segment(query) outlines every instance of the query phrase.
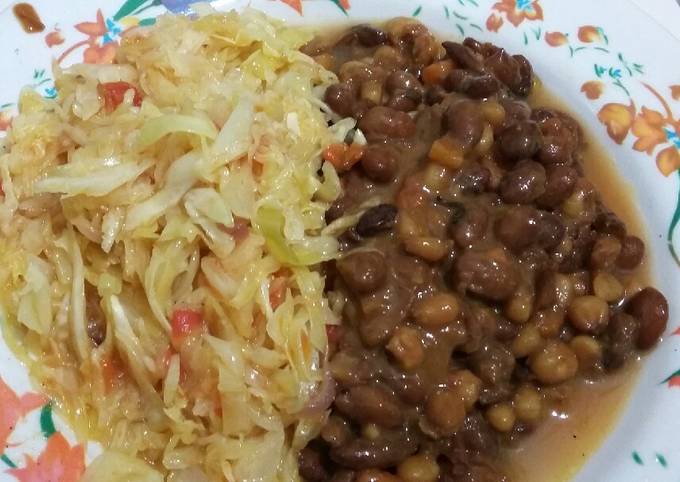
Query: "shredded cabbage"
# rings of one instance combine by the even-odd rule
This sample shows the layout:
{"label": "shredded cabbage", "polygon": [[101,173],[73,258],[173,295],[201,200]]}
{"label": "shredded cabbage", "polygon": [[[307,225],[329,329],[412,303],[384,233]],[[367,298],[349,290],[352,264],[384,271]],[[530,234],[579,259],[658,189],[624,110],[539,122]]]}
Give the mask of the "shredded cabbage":
{"label": "shredded cabbage", "polygon": [[[304,409],[323,378],[327,324],[337,323],[337,315],[330,309],[318,263],[337,256],[336,233],[328,230],[323,215],[342,189],[334,167],[321,161],[320,152],[356,127],[353,120],[343,120],[329,129],[330,115],[320,96],[337,78],[299,51],[312,34],[277,22],[254,10],[222,14],[203,4],[194,18],[165,15],[153,27],[134,29],[124,36],[115,65],[78,65],[55,72],[58,98],[46,101],[28,89],[22,93],[17,115],[0,150],[0,175],[4,194],[0,199],[0,313],[6,313],[2,333],[82,437],[102,442],[105,452],[87,468],[83,481],[298,481],[297,452],[319,432],[323,415],[311,417]],[[126,82],[132,85],[119,106],[104,105],[100,83]],[[132,102],[136,92],[144,101]]]}

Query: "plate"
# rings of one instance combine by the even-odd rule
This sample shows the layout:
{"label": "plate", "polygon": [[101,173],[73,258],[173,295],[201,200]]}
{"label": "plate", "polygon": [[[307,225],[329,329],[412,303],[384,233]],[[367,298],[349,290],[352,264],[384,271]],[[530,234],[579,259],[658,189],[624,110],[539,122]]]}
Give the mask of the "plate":
{"label": "plate", "polygon": [[[636,199],[647,228],[650,263],[656,284],[667,295],[675,294],[680,281],[680,66],[675,60],[680,42],[632,4],[618,0],[571,0],[323,0],[219,0],[212,4],[219,9],[241,8],[249,5],[295,24],[336,24],[402,16],[415,16],[444,38],[471,36],[493,42],[528,57],[542,80],[582,119],[587,129],[611,154]],[[0,132],[9,127],[20,88],[28,85],[47,98],[56,96],[51,70],[51,61],[63,66],[82,61],[94,63],[110,62],[125,31],[138,25],[153,25],[157,16],[167,11],[186,14],[189,2],[181,0],[35,0],[31,2],[47,28],[42,33],[26,34],[8,7],[0,13],[0,57],[3,61],[3,74],[0,78]],[[677,481],[680,474],[680,417],[676,416],[680,401],[680,323],[678,299],[670,295],[671,320],[663,342],[644,362],[640,378],[615,429],[595,454],[584,454],[589,460],[575,479],[579,481],[654,482]],[[24,481],[76,482],[99,448],[78,440],[54,413],[47,397],[35,392],[24,369],[0,339],[0,482]]]}

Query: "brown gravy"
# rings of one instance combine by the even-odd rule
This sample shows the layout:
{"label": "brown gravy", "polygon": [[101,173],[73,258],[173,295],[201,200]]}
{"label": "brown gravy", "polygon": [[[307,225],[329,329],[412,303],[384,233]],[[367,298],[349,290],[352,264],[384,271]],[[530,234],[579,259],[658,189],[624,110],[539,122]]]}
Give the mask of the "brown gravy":
{"label": "brown gravy", "polygon": [[18,3],[12,8],[14,15],[19,22],[25,32],[30,33],[39,33],[45,30],[45,26],[35,9],[31,4],[25,3]]}

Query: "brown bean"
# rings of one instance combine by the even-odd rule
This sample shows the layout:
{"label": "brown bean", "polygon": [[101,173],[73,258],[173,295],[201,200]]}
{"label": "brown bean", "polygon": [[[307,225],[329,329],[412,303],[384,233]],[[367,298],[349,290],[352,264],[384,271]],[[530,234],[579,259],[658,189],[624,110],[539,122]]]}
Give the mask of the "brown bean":
{"label": "brown bean", "polygon": [[548,168],[546,172],[546,177],[545,192],[536,200],[538,205],[542,207],[553,208],[558,206],[572,194],[578,175],[577,171],[571,166],[560,164],[556,164]]}
{"label": "brown bean", "polygon": [[326,443],[332,447],[335,447],[343,444],[350,440],[352,436],[351,428],[348,422],[343,418],[336,414],[332,414],[321,430],[321,437]]}
{"label": "brown bean", "polygon": [[363,116],[359,122],[359,127],[369,141],[376,140],[382,140],[386,138],[410,138],[415,134],[416,130],[415,121],[407,114],[388,107],[381,106],[377,106],[368,110]]}
{"label": "brown bean", "polygon": [[483,343],[481,347],[470,355],[469,363],[472,371],[487,384],[498,385],[510,380],[515,366],[515,359],[511,352],[502,344],[492,340],[490,340]]}
{"label": "brown bean", "polygon": [[512,56],[517,62],[519,66],[520,76],[519,83],[512,85],[508,85],[512,92],[520,96],[525,97],[529,95],[533,82],[533,68],[527,58],[522,55],[518,54]]}
{"label": "brown bean", "polygon": [[635,355],[636,344],[639,334],[640,323],[636,318],[624,312],[616,312],[611,318],[607,330],[609,337],[609,342],[605,347],[604,360],[605,366],[609,369],[615,369],[620,367],[629,359]]}
{"label": "brown bean", "polygon": [[360,251],[351,253],[338,260],[336,264],[338,271],[350,290],[356,293],[361,294],[369,293],[380,287],[385,281],[387,273],[387,268],[384,255],[376,251]]}
{"label": "brown bean", "polygon": [[477,74],[469,70],[455,69],[448,76],[444,85],[448,90],[464,94],[474,98],[487,98],[497,93],[500,88],[500,84],[496,78],[490,73],[485,73]]}
{"label": "brown bean", "polygon": [[474,163],[463,167],[457,171],[453,181],[456,186],[464,193],[474,194],[478,194],[488,189],[491,175],[489,169],[478,164]]}
{"label": "brown bean", "polygon": [[356,231],[359,236],[366,237],[370,237],[392,229],[396,221],[398,210],[393,204],[381,204],[368,209],[363,213],[356,225]]}
{"label": "brown bean", "polygon": [[398,162],[396,152],[388,146],[383,144],[374,144],[368,146],[364,151],[361,161],[361,167],[368,178],[375,182],[382,183],[386,183],[392,181],[398,170]]}
{"label": "brown bean", "polygon": [[414,111],[423,100],[424,89],[418,78],[409,72],[401,71],[396,71],[388,76],[386,83],[386,89],[391,96],[387,104],[387,106],[399,111],[407,112]]}
{"label": "brown bean", "polygon": [[330,453],[331,459],[340,465],[354,469],[383,468],[394,466],[417,451],[418,447],[417,439],[410,437],[410,433],[406,432],[399,435],[371,440],[358,438],[344,445],[331,449]]}
{"label": "brown bean", "polygon": [[453,137],[459,141],[464,149],[469,149],[478,143],[482,136],[484,125],[484,121],[477,103],[469,100],[462,100],[452,105],[448,110],[446,116],[448,130]]}
{"label": "brown bean", "polygon": [[500,102],[506,113],[506,122],[508,126],[516,123],[519,121],[529,120],[531,116],[531,107],[526,102],[512,99],[505,99]]}
{"label": "brown bean", "polygon": [[652,348],[658,341],[666,328],[668,320],[668,303],[664,295],[654,288],[648,287],[642,290],[632,297],[625,307],[626,312],[627,312],[637,319],[640,325],[637,341],[638,348],[645,350]]}
{"label": "brown bean", "polygon": [[335,405],[338,410],[347,417],[363,424],[373,423],[381,427],[392,428],[401,425],[403,418],[399,403],[395,396],[386,389],[376,385],[361,385],[349,389],[349,391],[342,393],[336,397]]}
{"label": "brown bean", "polygon": [[366,47],[375,47],[379,45],[387,43],[388,39],[387,33],[385,31],[369,25],[358,25],[353,27],[351,31],[356,37],[360,44]]}
{"label": "brown bean", "polygon": [[424,95],[424,102],[429,106],[441,103],[444,99],[446,95],[444,88],[438,85],[434,85],[427,88]]}
{"label": "brown bean", "polygon": [[629,270],[635,269],[641,263],[644,256],[645,246],[644,242],[638,237],[628,235],[621,240],[621,250],[616,260],[616,264],[619,268]]}
{"label": "brown bean", "polygon": [[538,160],[545,164],[565,163],[570,164],[573,160],[573,154],[580,144],[581,138],[580,128],[577,122],[567,114],[558,111],[547,109],[538,109],[532,113],[532,118],[536,119],[544,136],[544,141],[538,154]]}
{"label": "brown bean", "polygon": [[466,210],[464,216],[457,222],[451,224],[449,230],[453,238],[460,247],[467,247],[484,238],[487,230],[488,222],[488,213],[486,208],[482,204],[471,206]]}
{"label": "brown bean", "polygon": [[442,44],[449,58],[450,58],[461,68],[469,69],[475,71],[481,71],[483,65],[481,57],[465,46],[459,43],[447,41]]}
{"label": "brown bean", "polygon": [[549,341],[545,346],[530,356],[529,363],[532,371],[541,383],[549,385],[561,383],[575,376],[578,369],[578,360],[574,352],[564,343],[560,341]]}
{"label": "brown bean", "polygon": [[519,86],[522,81],[520,70],[520,66],[516,59],[509,55],[504,49],[501,48],[496,50],[493,54],[486,58],[484,62],[485,66],[504,84],[513,91],[518,90]]}
{"label": "brown bean", "polygon": [[105,340],[107,332],[107,328],[106,317],[101,306],[101,299],[96,287],[85,281],[85,307],[87,324],[86,329],[87,334],[90,339],[96,346],[100,346]]}
{"label": "brown bean", "polygon": [[392,73],[387,77],[385,85],[387,92],[391,94],[396,92],[408,90],[413,90],[421,94],[423,93],[424,89],[418,78],[410,72],[400,70]]}
{"label": "brown bean", "polygon": [[494,53],[488,51],[489,49],[485,47],[493,45],[488,43],[483,44],[477,40],[471,37],[467,37],[463,40],[462,44],[474,52],[481,55],[485,57],[489,54]]}
{"label": "brown bean", "polygon": [[517,163],[514,168],[506,173],[501,180],[499,187],[499,193],[504,202],[516,204],[530,204],[545,192],[546,176],[545,168],[541,164],[528,160],[524,160]]}
{"label": "brown bean", "polygon": [[405,373],[401,370],[391,365],[388,369],[383,371],[381,375],[384,377],[386,383],[404,403],[412,405],[420,405],[425,401],[430,387],[426,385],[421,377],[418,373]]}
{"label": "brown bean", "polygon": [[412,90],[397,91],[391,96],[386,105],[388,107],[403,112],[412,112],[416,110],[422,101],[422,95],[416,91]]}
{"label": "brown bean", "polygon": [[532,207],[528,206],[512,206],[501,216],[496,221],[494,228],[497,239],[514,252],[520,252],[535,242],[539,231],[539,226],[541,215],[539,211]]}
{"label": "brown bean", "polygon": [[546,212],[542,212],[538,224],[538,230],[536,238],[536,244],[546,250],[551,251],[559,245],[565,236],[566,228],[560,216],[554,213]]}
{"label": "brown bean", "polygon": [[324,467],[321,455],[318,451],[308,446],[301,450],[298,456],[298,466],[300,474],[306,482],[322,482],[328,480],[328,473]]}
{"label": "brown bean", "polygon": [[503,249],[493,248],[485,251],[466,250],[460,257],[456,263],[455,270],[455,278],[462,288],[493,301],[503,301],[509,298],[515,291],[519,283],[519,277],[516,263]]}
{"label": "brown bean", "polygon": [[353,87],[346,83],[341,83],[337,84],[334,84],[328,87],[325,93],[324,100],[334,112],[343,117],[351,117],[354,112],[354,108],[356,97],[356,92]]}
{"label": "brown bean", "polygon": [[501,152],[508,161],[516,161],[533,157],[541,147],[542,143],[542,136],[537,124],[532,121],[520,121],[504,129],[499,135],[497,142]]}
{"label": "brown bean", "polygon": [[466,447],[475,452],[483,452],[492,455],[496,453],[498,449],[498,440],[495,434],[481,414],[473,410],[466,418],[461,433],[463,439]]}
{"label": "brown bean", "polygon": [[594,229],[599,233],[604,234],[608,234],[616,237],[622,240],[626,235],[626,228],[624,223],[620,219],[620,218],[613,213],[609,212],[602,212],[597,215],[593,224]]}

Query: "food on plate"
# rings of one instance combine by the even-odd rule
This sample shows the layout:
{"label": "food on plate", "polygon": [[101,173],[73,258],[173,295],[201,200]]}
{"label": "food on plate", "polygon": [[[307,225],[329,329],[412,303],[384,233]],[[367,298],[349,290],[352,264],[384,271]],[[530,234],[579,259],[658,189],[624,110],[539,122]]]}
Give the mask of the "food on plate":
{"label": "food on plate", "polygon": [[360,25],[316,39],[306,30],[288,27],[254,10],[223,14],[199,4],[193,17],[164,15],[153,26],[127,31],[113,65],[76,65],[55,71],[58,99],[46,100],[27,89],[0,151],[0,300],[3,336],[81,438],[100,441],[104,449],[84,473],[83,481],[198,481],[465,482],[507,480],[513,469],[507,455],[570,399],[585,379],[593,390],[657,343],[667,323],[666,297],[645,282],[645,242],[603,201],[586,171],[593,160],[580,124],[568,113],[540,103],[530,61],[488,43],[439,41],[414,19],[395,19],[382,26]]}
{"label": "food on plate", "polygon": [[[307,481],[491,482],[508,480],[510,451],[554,414],[579,418],[587,408],[567,414],[562,409],[585,379],[592,385],[589,401],[596,403],[597,387],[623,366],[657,344],[668,319],[668,302],[656,288],[646,286],[643,264],[645,243],[607,206],[585,172],[588,165],[600,161],[588,151],[582,126],[568,113],[542,104],[535,91],[539,89],[528,58],[473,39],[440,42],[418,21],[400,18],[381,26],[361,25],[308,44],[303,50],[338,75],[339,82],[326,90],[325,101],[339,117],[355,117],[359,129],[342,144],[330,146],[323,155],[340,171],[343,193],[327,213],[328,229],[339,233],[341,256],[327,267],[329,298],[343,301],[343,325],[332,330],[328,367],[338,387],[331,413],[320,435],[300,454],[300,472]],[[559,473],[531,480],[563,480]]]}
{"label": "food on plate", "polygon": [[338,240],[325,232],[325,212],[341,190],[333,165],[322,161],[322,149],[344,138],[343,126],[330,128],[321,96],[337,78],[298,49],[312,38],[308,32],[287,27],[253,10],[222,15],[200,6],[198,17],[162,16],[154,27],[127,33],[113,65],[77,65],[55,72],[59,98],[47,101],[29,89],[21,93],[18,114],[2,143],[0,213],[0,296],[5,340],[27,365],[38,386],[50,395],[80,437],[101,441],[106,452],[86,471],[85,480],[107,481],[150,480],[296,480],[298,451],[315,435],[330,399],[314,398],[323,379],[327,324],[338,322],[327,302],[318,264],[337,255]]}

